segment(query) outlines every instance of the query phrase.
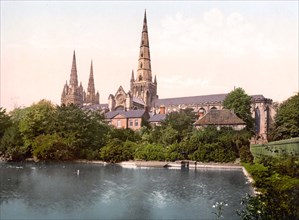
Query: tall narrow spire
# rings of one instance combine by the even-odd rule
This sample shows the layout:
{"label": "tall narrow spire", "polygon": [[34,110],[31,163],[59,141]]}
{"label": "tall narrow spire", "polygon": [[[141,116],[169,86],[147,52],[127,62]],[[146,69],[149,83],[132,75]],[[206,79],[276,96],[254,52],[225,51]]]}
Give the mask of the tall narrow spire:
{"label": "tall narrow spire", "polygon": [[74,50],[73,57],[72,66],[70,78],[70,86],[77,87],[78,85],[78,79],[77,75],[76,60],[75,52]]}
{"label": "tall narrow spire", "polygon": [[146,15],[146,11],[145,9],[144,15],[143,28],[143,32],[147,32],[147,20]]}
{"label": "tall narrow spire", "polygon": [[93,69],[93,62],[91,61],[90,73],[88,85],[87,92],[87,94],[95,95],[95,88],[94,84]]}
{"label": "tall narrow spire", "polygon": [[147,23],[146,12],[145,10],[144,16],[142,32],[141,40],[139,57],[138,61],[137,80],[138,81],[148,81],[152,82],[151,65],[150,54],[149,43],[148,32]]}

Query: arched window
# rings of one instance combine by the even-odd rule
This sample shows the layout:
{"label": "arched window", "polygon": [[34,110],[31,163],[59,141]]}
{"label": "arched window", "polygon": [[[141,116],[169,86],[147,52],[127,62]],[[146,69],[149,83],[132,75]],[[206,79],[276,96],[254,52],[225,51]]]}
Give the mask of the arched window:
{"label": "arched window", "polygon": [[210,109],[213,110],[217,110],[217,107],[214,106]]}
{"label": "arched window", "polygon": [[140,68],[144,67],[143,66],[142,62],[140,62]]}
{"label": "arched window", "polygon": [[256,134],[259,134],[260,132],[260,111],[258,107],[255,109],[255,130]]}

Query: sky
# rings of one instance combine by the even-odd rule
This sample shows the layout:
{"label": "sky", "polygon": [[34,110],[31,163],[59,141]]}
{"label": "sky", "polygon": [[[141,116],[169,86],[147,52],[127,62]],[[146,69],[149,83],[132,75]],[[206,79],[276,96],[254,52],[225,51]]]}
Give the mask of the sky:
{"label": "sky", "polygon": [[144,12],[146,8],[151,58],[152,74],[157,76],[159,98],[166,98],[228,93],[236,87],[242,87],[248,95],[260,94],[275,101],[282,102],[299,91],[298,56],[298,1],[242,1],[36,1],[1,1],[1,89],[0,106],[10,110],[19,107],[28,106],[42,99],[50,100],[55,104],[59,104],[63,87],[70,77],[73,51],[76,52],[78,79],[86,91],[88,82],[91,60],[93,64],[95,87],[100,93],[100,103],[107,103],[109,94],[115,94],[120,85],[129,92],[131,72],[137,70],[139,50]]}

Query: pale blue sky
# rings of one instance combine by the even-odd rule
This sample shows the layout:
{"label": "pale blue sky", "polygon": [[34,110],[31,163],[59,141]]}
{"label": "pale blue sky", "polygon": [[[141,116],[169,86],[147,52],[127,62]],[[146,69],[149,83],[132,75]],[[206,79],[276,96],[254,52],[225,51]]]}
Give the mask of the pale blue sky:
{"label": "pale blue sky", "polygon": [[100,103],[106,103],[110,93],[114,94],[121,84],[127,92],[132,69],[136,70],[144,10],[147,10],[148,23],[153,75],[157,75],[158,83],[158,95],[162,98],[184,96],[213,94],[230,92],[234,86],[243,87],[248,94],[261,94],[276,101],[282,101],[298,91],[298,1],[152,1],[112,1],[48,1],[1,1],[1,106],[10,109],[16,106],[27,106],[44,98],[59,104],[61,92],[65,81],[69,79],[73,50],[76,50],[78,77],[86,90],[91,59],[93,60],[95,85],[101,96]]}

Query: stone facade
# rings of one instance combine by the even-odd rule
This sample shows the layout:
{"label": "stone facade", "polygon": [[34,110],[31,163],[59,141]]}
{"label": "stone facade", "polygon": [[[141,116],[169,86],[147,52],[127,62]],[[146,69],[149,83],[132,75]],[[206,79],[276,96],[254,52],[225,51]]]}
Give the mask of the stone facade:
{"label": "stone facade", "polygon": [[93,65],[91,61],[91,64],[90,73],[87,91],[87,93],[85,92],[81,82],[79,87],[78,84],[78,79],[76,61],[76,57],[75,52],[74,50],[72,65],[70,79],[69,86],[67,82],[64,86],[61,97],[61,104],[63,105],[67,105],[74,104],[79,106],[88,105],[98,105],[99,103],[99,95],[98,91],[96,94],[95,90],[93,72]]}

